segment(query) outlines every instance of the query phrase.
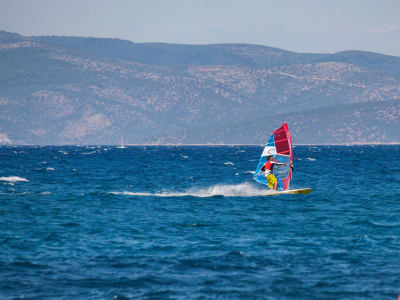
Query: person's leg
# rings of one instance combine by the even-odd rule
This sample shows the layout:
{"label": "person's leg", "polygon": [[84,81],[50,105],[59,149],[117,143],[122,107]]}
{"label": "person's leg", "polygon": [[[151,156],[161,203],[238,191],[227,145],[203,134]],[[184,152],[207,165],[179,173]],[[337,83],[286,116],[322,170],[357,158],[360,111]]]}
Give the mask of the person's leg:
{"label": "person's leg", "polygon": [[275,182],[273,188],[275,192],[277,189],[278,182],[277,181]]}

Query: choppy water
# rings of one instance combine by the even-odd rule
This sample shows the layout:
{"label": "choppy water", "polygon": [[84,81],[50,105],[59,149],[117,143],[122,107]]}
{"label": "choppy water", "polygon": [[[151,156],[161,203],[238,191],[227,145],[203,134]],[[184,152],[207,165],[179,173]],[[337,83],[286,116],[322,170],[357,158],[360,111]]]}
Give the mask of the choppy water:
{"label": "choppy water", "polygon": [[400,292],[400,146],[295,146],[295,170],[292,188],[313,187],[310,195],[287,195],[264,197],[264,190],[250,180],[262,149],[256,146],[220,147],[129,147],[122,149],[115,147],[4,147],[0,148],[0,299],[32,298],[37,299],[195,299],[222,298],[263,299],[320,299],[396,299]]}

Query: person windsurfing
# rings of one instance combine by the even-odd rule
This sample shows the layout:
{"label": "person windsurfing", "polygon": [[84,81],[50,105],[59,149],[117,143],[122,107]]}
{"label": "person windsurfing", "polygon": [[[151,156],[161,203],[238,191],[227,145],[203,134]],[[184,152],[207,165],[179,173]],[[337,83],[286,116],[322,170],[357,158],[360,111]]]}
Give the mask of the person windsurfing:
{"label": "person windsurfing", "polygon": [[[260,170],[260,171],[264,172],[266,179],[268,187],[273,190],[276,191],[278,187],[278,181],[274,174],[273,173],[273,169],[275,165],[278,166],[288,166],[288,164],[282,163],[277,162],[273,160],[273,156],[272,155],[268,156],[267,161]],[[290,168],[293,169],[293,164],[289,164]]]}

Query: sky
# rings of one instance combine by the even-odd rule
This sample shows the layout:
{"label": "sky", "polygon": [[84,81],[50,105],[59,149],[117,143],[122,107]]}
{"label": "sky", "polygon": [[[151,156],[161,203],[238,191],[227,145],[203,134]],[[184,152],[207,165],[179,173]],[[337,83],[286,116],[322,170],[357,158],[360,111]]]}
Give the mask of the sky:
{"label": "sky", "polygon": [[104,37],[125,39],[135,42],[161,42],[187,44],[245,43],[264,45],[302,53],[331,53],[348,50],[362,50],[400,56],[400,0],[220,0],[0,0],[0,29],[27,36],[48,35]]}

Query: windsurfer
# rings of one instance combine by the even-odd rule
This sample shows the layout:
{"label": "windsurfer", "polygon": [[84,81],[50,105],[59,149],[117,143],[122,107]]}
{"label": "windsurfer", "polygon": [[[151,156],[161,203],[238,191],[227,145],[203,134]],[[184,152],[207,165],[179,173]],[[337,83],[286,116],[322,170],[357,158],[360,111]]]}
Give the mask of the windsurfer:
{"label": "windsurfer", "polygon": [[[267,161],[260,170],[263,171],[266,178],[268,187],[273,190],[276,191],[278,186],[278,181],[274,174],[273,173],[273,168],[275,165],[278,166],[287,166],[288,164],[283,163],[275,162],[272,155],[268,156]],[[293,168],[292,164],[289,164],[290,168]]]}

